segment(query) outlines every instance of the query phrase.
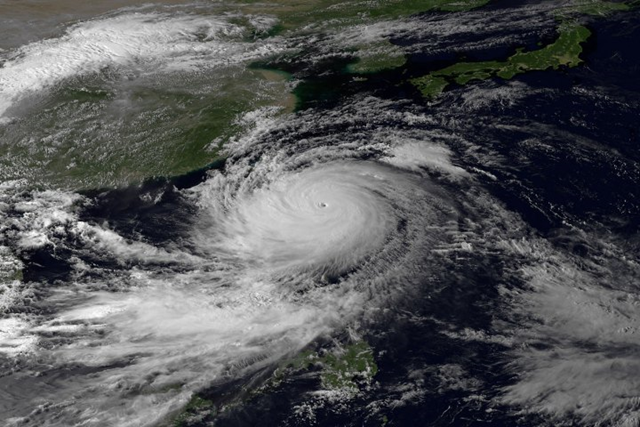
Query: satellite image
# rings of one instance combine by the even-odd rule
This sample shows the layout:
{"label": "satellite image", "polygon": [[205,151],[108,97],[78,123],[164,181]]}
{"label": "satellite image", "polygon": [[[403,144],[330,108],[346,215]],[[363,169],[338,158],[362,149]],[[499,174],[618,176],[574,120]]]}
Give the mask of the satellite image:
{"label": "satellite image", "polygon": [[640,1],[636,0],[75,0],[0,0],[0,425],[8,427],[96,427],[501,426],[639,427],[640,418]]}

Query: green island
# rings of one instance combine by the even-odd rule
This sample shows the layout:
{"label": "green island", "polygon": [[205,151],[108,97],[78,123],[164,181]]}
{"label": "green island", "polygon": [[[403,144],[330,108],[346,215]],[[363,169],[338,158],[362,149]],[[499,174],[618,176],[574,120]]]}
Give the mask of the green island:
{"label": "green island", "polygon": [[427,98],[434,98],[450,85],[454,83],[463,85],[475,80],[483,80],[495,77],[507,80],[519,74],[531,71],[541,71],[549,69],[557,70],[561,67],[577,67],[582,61],[579,56],[582,52],[581,44],[587,41],[591,33],[586,27],[576,24],[564,23],[558,28],[559,36],[554,42],[534,51],[526,51],[522,48],[517,49],[516,53],[503,61],[461,62],[430,73],[424,76],[412,79],[411,83]]}
{"label": "green island", "polygon": [[186,427],[197,423],[203,420],[207,417],[211,416],[212,412],[215,412],[216,408],[213,402],[197,395],[194,395],[189,402],[178,415],[174,418],[172,424],[171,422],[172,427]]}
{"label": "green island", "polygon": [[[295,356],[280,363],[266,383],[247,394],[248,398],[270,391],[282,384],[286,378],[294,373],[315,368],[319,369],[319,373],[321,385],[325,390],[338,391],[348,396],[353,396],[357,393],[361,384],[370,384],[378,371],[378,367],[373,356],[373,350],[366,341],[357,341],[357,342],[329,351],[304,350]],[[200,394],[195,394],[181,411],[171,419],[169,424],[173,427],[187,427],[209,419],[219,413],[241,404],[240,400],[228,403],[219,407],[211,400]]]}
{"label": "green island", "polygon": [[23,265],[9,250],[6,246],[0,246],[0,264],[0,295],[13,286],[14,281],[22,282],[23,278]]}
{"label": "green island", "polygon": [[358,390],[357,380],[360,379],[368,383],[378,373],[378,368],[373,356],[373,352],[370,346],[364,340],[344,348],[340,353],[330,353],[319,357],[318,362],[322,365],[321,378],[323,387],[334,390],[343,389]]}
{"label": "green island", "polygon": [[582,15],[605,16],[615,12],[628,11],[638,7],[640,2],[636,1],[631,3],[613,2],[594,0],[580,1],[559,9],[555,15],[561,22],[558,31],[558,36],[555,41],[539,49],[531,51],[526,51],[522,48],[517,49],[515,54],[502,61],[460,62],[450,66],[410,80],[413,85],[422,93],[425,98],[434,99],[452,84],[464,85],[473,81],[484,80],[497,77],[506,80],[510,79],[519,74],[532,71],[556,70],[562,67],[572,68],[581,64],[582,45],[590,38],[591,32],[585,27],[571,20],[571,16]]}
{"label": "green island", "polygon": [[326,389],[331,390],[348,389],[354,391],[358,389],[358,380],[370,383],[378,371],[377,365],[373,356],[373,350],[366,341],[359,341],[342,348],[329,352],[320,353],[312,350],[303,351],[295,357],[282,363],[274,372],[273,376],[274,384],[278,384],[288,373],[306,369],[315,366],[320,367],[320,377],[322,386]]}

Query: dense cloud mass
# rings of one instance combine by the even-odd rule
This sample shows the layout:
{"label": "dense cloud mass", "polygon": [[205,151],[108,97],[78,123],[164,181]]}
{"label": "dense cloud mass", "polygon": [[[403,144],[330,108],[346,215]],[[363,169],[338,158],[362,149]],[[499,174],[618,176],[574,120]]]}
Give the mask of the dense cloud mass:
{"label": "dense cloud mass", "polygon": [[[637,184],[640,169],[625,147],[608,147],[597,122],[585,123],[583,107],[601,112],[604,121],[638,113],[639,103],[606,84],[549,90],[534,79],[510,82],[488,81],[444,94],[437,103],[391,98],[375,87],[290,114],[273,107],[257,108],[234,119],[241,129],[223,148],[224,162],[189,176],[148,182],[131,188],[77,192],[61,189],[34,189],[26,179],[0,183],[0,411],[7,425],[57,426],[158,425],[183,408],[195,393],[267,372],[311,345],[346,334],[389,345],[376,353],[384,367],[385,354],[403,353],[396,373],[382,373],[378,383],[358,395],[367,417],[412,406],[420,408],[447,395],[447,405],[492,417],[554,425],[636,425],[640,420],[638,397],[638,241],[619,231],[633,229],[638,211],[633,198],[619,188]],[[304,77],[330,57],[347,57],[351,48],[393,38],[403,40],[395,48],[410,56],[464,51],[468,54],[551,34],[554,14],[548,6],[525,6],[493,13],[483,11],[419,16],[369,26],[327,30],[318,39],[267,37],[250,43],[236,16],[159,12],[124,12],[73,25],[57,38],[28,44],[5,56],[0,73],[0,113],[9,118],[29,98],[73,83],[73,78],[112,67],[124,75],[133,70],[148,79],[207,74],[225,67],[244,67],[249,61],[295,51]],[[303,396],[283,426],[307,422],[331,405],[342,411],[353,396],[312,393]],[[616,184],[605,199],[599,183],[580,183],[585,194],[576,195],[577,166],[551,168],[568,157],[583,169]],[[245,16],[250,29],[264,31],[277,23],[272,16]],[[544,114],[563,101],[575,107],[554,113],[562,129]],[[430,349],[427,356],[404,350],[413,339]],[[467,34],[476,34],[473,43],[458,44]],[[281,56],[277,61],[290,65],[293,57]],[[393,336],[399,325],[409,325],[406,331]],[[526,109],[535,103],[543,114]],[[592,209],[580,204],[590,197]]]}
{"label": "dense cloud mass", "polygon": [[[93,367],[101,381],[98,389],[75,377],[66,399],[77,399],[89,389],[92,403],[105,408],[103,415],[91,414],[90,419],[123,423],[133,414],[136,421],[151,416],[134,409],[143,404],[159,416],[184,400],[189,391],[216,379],[248,369],[256,369],[304,346],[322,334],[337,330],[411,291],[403,285],[427,273],[431,249],[450,245],[451,236],[441,228],[455,221],[458,214],[447,196],[420,168],[451,168],[456,180],[461,172],[450,166],[445,148],[431,143],[424,147],[439,152],[436,166],[432,157],[420,164],[420,158],[402,158],[402,135],[379,136],[373,141],[347,134],[330,136],[334,143],[328,146],[326,137],[306,139],[289,146],[290,136],[279,141],[271,136],[281,126],[291,129],[292,124],[261,118],[249,140],[236,141],[224,172],[212,172],[205,182],[179,195],[183,209],[196,210],[190,226],[163,247],[144,242],[145,237],[124,238],[106,224],[82,222],[77,211],[92,201],[58,193],[35,194],[31,203],[9,200],[12,226],[6,231],[16,245],[27,251],[53,247],[71,260],[74,279],[60,285],[46,297],[63,305],[57,312],[12,324],[13,343],[5,348],[9,355],[43,351],[54,365],[80,364]],[[121,419],[107,410],[112,404],[124,405],[124,398],[132,408]],[[53,333],[63,333],[67,339],[47,350],[40,349]],[[87,265],[88,260],[115,265],[101,273]],[[162,387],[186,383],[183,393],[161,393]],[[155,395],[132,397],[123,391],[155,389]],[[62,401],[56,408],[63,413],[61,424],[75,405]],[[405,148],[418,156],[421,150],[414,142]],[[360,107],[379,102],[372,99],[352,107]],[[179,213],[168,221],[181,223]],[[102,390],[115,390],[106,399]],[[302,117],[293,126],[306,122]]]}

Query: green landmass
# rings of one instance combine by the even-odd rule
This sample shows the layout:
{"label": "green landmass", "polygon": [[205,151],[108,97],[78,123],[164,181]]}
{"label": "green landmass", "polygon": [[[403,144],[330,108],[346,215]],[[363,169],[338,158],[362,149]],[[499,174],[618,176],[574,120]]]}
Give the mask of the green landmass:
{"label": "green landmass", "polygon": [[82,89],[63,89],[53,97],[40,113],[25,118],[7,127],[0,127],[0,181],[27,178],[35,185],[80,189],[123,186],[139,183],[151,177],[180,175],[207,166],[219,158],[219,149],[226,142],[249,128],[251,124],[241,120],[244,114],[262,107],[277,107],[283,112],[293,111],[295,100],[288,86],[286,73],[242,67],[218,70],[213,75],[203,75],[184,81],[179,77],[165,82],[142,82],[127,89],[113,89],[91,81]]}
{"label": "green landmass", "polygon": [[[27,178],[34,186],[59,187],[75,190],[129,186],[153,177],[176,176],[202,168],[220,159],[219,149],[229,140],[242,134],[247,128],[240,118],[245,114],[262,107],[280,107],[283,112],[292,112],[296,104],[286,73],[255,69],[244,64],[222,68],[196,76],[177,76],[171,81],[146,81],[112,85],[100,75],[79,77],[73,80],[73,87],[64,86],[38,105],[38,110],[8,127],[0,127],[0,181]],[[276,16],[279,24],[267,31],[247,30],[243,37],[245,42],[278,34],[287,36],[326,30],[338,31],[343,27],[397,18],[429,10],[454,11],[472,9],[486,4],[489,0],[346,0],[281,0],[274,2],[259,0],[246,0],[217,6],[221,14],[239,12],[246,16],[258,14]],[[379,40],[355,50],[360,60],[351,67],[353,73],[373,73],[403,65],[406,60],[398,49],[386,40]],[[238,17],[237,24],[250,28],[247,18]]]}
{"label": "green landmass", "polygon": [[185,427],[196,424],[201,421],[210,416],[212,412],[216,410],[214,403],[197,395],[194,395],[182,411],[173,419],[172,426],[175,427]]}
{"label": "green landmass", "polygon": [[517,49],[516,53],[503,61],[461,62],[411,80],[412,84],[421,91],[426,98],[433,98],[438,95],[452,83],[464,85],[472,81],[497,77],[507,80],[519,74],[531,71],[541,71],[549,69],[557,70],[561,67],[575,67],[583,61],[578,57],[582,52],[582,45],[592,33],[585,27],[577,24],[564,23],[558,28],[559,36],[554,42],[540,49],[532,51],[526,51],[522,48]]}
{"label": "green landmass", "polygon": [[347,72],[357,74],[368,74],[398,68],[406,64],[406,59],[401,50],[387,40],[358,47],[358,58],[356,62],[352,63],[347,66]]}
{"label": "green landmass", "polygon": [[429,74],[422,77],[411,80],[411,82],[425,97],[429,98],[433,98],[440,94],[450,83],[445,77],[440,77]]}
{"label": "green landmass", "polygon": [[316,366],[320,367],[320,377],[323,388],[331,390],[343,389],[358,390],[357,380],[371,381],[378,371],[377,365],[373,356],[373,349],[364,341],[360,341],[339,349],[321,354],[314,351],[305,351],[293,358],[284,362],[274,373],[273,379],[277,385],[289,373]]}
{"label": "green landmass", "polygon": [[373,356],[373,352],[370,346],[366,342],[362,341],[347,347],[338,353],[329,353],[325,356],[321,357],[319,361],[323,367],[321,374],[321,378],[323,386],[328,389],[357,389],[357,384],[356,380],[359,378],[369,381],[377,374],[378,368]]}
{"label": "green landmass", "polygon": [[206,398],[206,394],[194,395],[186,406],[170,420],[171,427],[187,427],[195,425],[201,425],[214,419],[216,415],[239,405],[246,400],[261,394],[271,392],[277,387],[288,377],[294,373],[313,369],[319,371],[321,384],[324,389],[336,391],[353,395],[359,390],[360,385],[370,383],[378,371],[377,365],[373,356],[373,349],[364,341],[360,341],[328,351],[305,350],[293,357],[282,362],[274,372],[267,382],[258,388],[252,389],[243,397],[238,397],[233,400],[222,405],[216,405],[213,400]]}
{"label": "green landmass", "polygon": [[558,13],[559,16],[563,16],[573,14],[581,14],[588,15],[605,16],[614,12],[630,10],[632,8],[628,4],[617,2],[610,2],[594,0],[595,1],[588,1],[578,2],[560,10]]}
{"label": "green landmass", "polygon": [[[113,85],[101,76],[73,78],[73,88],[64,85],[54,95],[38,104],[37,110],[10,126],[0,127],[0,181],[26,178],[34,185],[45,187],[61,187],[73,190],[129,186],[153,177],[175,176],[205,167],[220,159],[219,149],[227,142],[245,132],[249,125],[241,120],[242,115],[262,107],[279,107],[282,112],[292,112],[296,106],[296,91],[292,93],[288,74],[241,65],[218,68],[213,72],[200,75],[176,76],[173,81],[147,81]],[[223,3],[218,6],[220,14],[238,13],[237,23],[247,28],[242,40],[249,42],[274,36],[299,36],[306,33],[335,32],[353,26],[401,18],[425,11],[450,12],[468,10],[484,6],[489,0],[284,0],[268,2],[261,0],[241,0],[235,3]],[[427,97],[434,98],[453,83],[460,84],[496,77],[507,79],[528,71],[573,67],[580,63],[581,43],[589,37],[588,29],[575,24],[562,24],[555,42],[538,50],[526,52],[522,50],[503,61],[462,62],[410,81]],[[371,42],[354,46],[356,61],[346,66],[346,73],[367,75],[403,67],[407,63],[402,51],[387,40],[374,38]],[[577,14],[602,15],[635,7],[636,3],[580,1],[557,12],[563,19]],[[256,14],[276,17],[278,24],[267,30],[250,30],[248,17]],[[322,90],[316,90],[314,96],[326,96]]]}
{"label": "green landmass", "polygon": [[267,3],[261,0],[245,0],[239,7],[246,13],[270,13],[278,17],[280,22],[279,31],[298,30],[306,27],[310,30],[320,27],[332,27],[358,24],[386,19],[395,19],[408,16],[427,11],[437,11],[452,12],[470,10],[486,5],[490,0],[373,0],[369,1],[353,0],[281,0],[276,3]]}
{"label": "green landmass", "polygon": [[7,246],[0,246],[0,294],[5,292],[6,289],[3,286],[11,287],[14,281],[23,281],[23,265],[11,252]]}
{"label": "green landmass", "polygon": [[[16,281],[22,281],[24,277],[23,274],[23,270],[15,268],[13,269],[3,269],[0,273],[0,284],[5,283],[10,283]],[[0,288],[0,293],[4,292],[4,290]]]}

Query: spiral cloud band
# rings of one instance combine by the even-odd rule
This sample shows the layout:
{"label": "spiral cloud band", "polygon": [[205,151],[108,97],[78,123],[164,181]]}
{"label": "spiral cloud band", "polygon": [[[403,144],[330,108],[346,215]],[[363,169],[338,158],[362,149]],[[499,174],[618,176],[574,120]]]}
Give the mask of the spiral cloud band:
{"label": "spiral cloud band", "polygon": [[320,166],[283,176],[248,195],[239,195],[225,217],[211,219],[216,225],[215,230],[221,239],[221,249],[233,251],[258,267],[281,271],[296,271],[317,270],[329,275],[336,276],[358,265],[366,256],[378,251],[393,230],[398,219],[389,201],[385,196],[394,191],[394,186],[405,184],[398,175],[387,169],[374,164],[351,163],[336,163]]}
{"label": "spiral cloud band", "polygon": [[[183,192],[181,204],[197,208],[186,229],[164,244],[151,244],[148,238],[122,236],[108,225],[82,220],[74,210],[78,197],[51,195],[46,209],[32,209],[32,216],[41,213],[47,217],[16,223],[25,246],[32,249],[52,244],[74,253],[76,281],[55,290],[48,298],[60,307],[56,314],[38,317],[12,326],[16,342],[28,345],[57,369],[77,363],[94,372],[90,379],[80,372],[68,372],[74,381],[56,377],[35,387],[47,403],[47,411],[59,414],[44,423],[63,426],[70,419],[82,419],[90,425],[137,425],[156,422],[183,405],[192,392],[229,376],[253,372],[303,348],[317,338],[370,318],[390,301],[412,291],[411,281],[427,273],[433,248],[445,246],[450,239],[441,225],[454,221],[458,214],[413,158],[402,168],[407,152],[400,149],[393,163],[362,159],[364,149],[376,150],[373,144],[347,142],[326,147],[322,140],[300,140],[293,155],[283,148],[288,141],[274,142],[265,134],[252,140],[251,136],[230,148],[230,156],[223,171],[213,171],[203,183]],[[85,263],[98,261],[118,266],[88,271]],[[78,401],[97,409],[87,413],[77,413]],[[65,337],[63,343],[44,344],[61,332]],[[171,221],[177,224],[183,219],[177,211]],[[410,150],[421,150],[413,141]],[[31,419],[43,421],[36,413]]]}
{"label": "spiral cloud band", "polygon": [[[414,340],[455,349],[457,357],[434,361],[436,389],[424,384],[424,361],[407,358],[401,374],[402,387],[385,389],[388,399],[378,404],[397,407],[422,400],[428,393],[459,392],[460,384],[495,405],[532,405],[530,410],[564,414],[569,406],[549,397],[571,386],[571,400],[591,399],[580,415],[590,421],[604,413],[613,420],[632,399],[603,400],[590,392],[593,377],[623,391],[635,388],[634,380],[612,382],[601,374],[616,365],[618,374],[630,370],[636,359],[613,365],[603,356],[583,353],[571,343],[577,331],[592,340],[594,327],[633,332],[636,319],[622,320],[605,307],[598,313],[555,309],[582,301],[580,306],[592,306],[593,296],[624,309],[618,293],[605,289],[570,258],[532,234],[522,220],[500,206],[478,183],[476,176],[453,160],[453,148],[471,146],[470,155],[483,155],[473,145],[436,127],[429,116],[403,111],[379,99],[362,98],[334,112],[314,112],[274,120],[270,110],[257,110],[245,119],[253,123],[246,134],[228,144],[224,167],[207,172],[193,187],[177,189],[170,183],[137,189],[124,214],[118,206],[126,197],[116,191],[90,196],[51,191],[22,192],[19,183],[5,185],[0,200],[1,266],[20,265],[7,248],[23,253],[23,259],[43,260],[54,267],[41,273],[32,260],[25,282],[3,287],[0,304],[9,316],[0,320],[0,363],[5,372],[0,398],[9,425],[45,426],[88,425],[146,426],[166,422],[198,391],[261,375],[309,346],[345,333],[361,336],[375,329],[381,337],[395,325],[385,319],[421,326]],[[556,374],[564,368],[552,354],[525,343],[556,339],[573,358],[593,367],[589,377]],[[493,353],[511,362],[504,371],[527,373],[497,386],[470,371],[485,372]],[[477,168],[473,171],[492,180],[498,178]],[[568,327],[579,319],[581,328]],[[628,332],[616,339],[629,340]]]}
{"label": "spiral cloud band", "polygon": [[[182,6],[145,5],[74,23],[55,36],[0,53],[0,138],[6,154],[0,166],[0,424],[10,426],[152,426],[173,424],[197,411],[193,423],[224,425],[453,425],[468,423],[508,425],[640,425],[640,358],[638,206],[627,190],[640,182],[640,170],[625,123],[634,123],[640,109],[636,98],[615,97],[620,81],[583,85],[605,75],[585,68],[548,72],[568,81],[545,87],[545,71],[510,80],[482,78],[449,87],[435,99],[421,101],[412,80],[433,65],[463,56],[474,62],[512,46],[530,46],[564,33],[557,23],[559,4],[525,4],[456,13],[422,13],[388,21],[318,19],[296,30],[274,17],[291,8],[310,14],[308,5],[247,5],[250,15],[236,10],[235,3],[190,2]],[[368,358],[356,372],[343,370],[360,350]],[[587,61],[610,63],[582,44]],[[63,185],[94,189],[77,194]],[[337,18],[343,6],[326,9]],[[455,72],[438,80],[458,81]],[[355,71],[390,66],[382,72]],[[539,50],[555,55],[549,44]],[[211,406],[193,409],[205,399]]]}

